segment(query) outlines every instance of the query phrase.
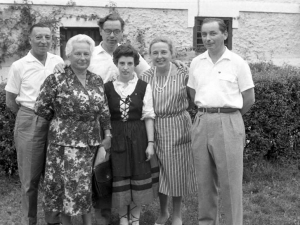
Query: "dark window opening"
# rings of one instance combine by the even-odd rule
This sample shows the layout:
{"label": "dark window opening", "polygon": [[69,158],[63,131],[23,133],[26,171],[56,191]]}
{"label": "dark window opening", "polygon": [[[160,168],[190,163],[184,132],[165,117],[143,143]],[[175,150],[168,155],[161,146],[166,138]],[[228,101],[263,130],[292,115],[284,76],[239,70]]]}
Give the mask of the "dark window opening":
{"label": "dark window opening", "polygon": [[95,45],[97,46],[102,41],[102,37],[100,36],[99,29],[98,27],[84,27],[86,28],[78,27],[61,27],[60,30],[60,53],[61,57],[65,60],[66,58],[65,53],[65,49],[67,41],[72,37],[78,34],[85,34],[89,36],[95,41]]}

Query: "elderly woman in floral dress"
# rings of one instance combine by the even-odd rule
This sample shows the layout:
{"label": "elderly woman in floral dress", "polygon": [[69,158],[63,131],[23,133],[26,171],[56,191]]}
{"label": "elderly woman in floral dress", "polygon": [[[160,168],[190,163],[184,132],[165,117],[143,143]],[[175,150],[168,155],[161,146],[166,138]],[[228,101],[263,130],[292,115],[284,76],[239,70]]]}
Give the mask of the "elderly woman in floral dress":
{"label": "elderly woman in floral dress", "polygon": [[[46,211],[61,212],[63,224],[71,224],[71,216],[82,215],[83,222],[87,225],[91,225],[91,207],[92,209],[91,190],[92,160],[97,149],[102,144],[106,149],[110,147],[111,130],[110,115],[104,91],[103,81],[100,77],[87,70],[95,44],[91,38],[85,35],[77,35],[68,40],[66,47],[66,54],[70,62],[70,66],[66,67],[64,73],[56,73],[49,76],[41,87],[41,91],[35,106],[35,110],[38,115],[50,121],[51,121],[48,136],[49,147],[48,145],[45,173],[44,186],[45,193],[43,205]],[[101,140],[100,130],[103,129],[105,134],[105,139]]]}

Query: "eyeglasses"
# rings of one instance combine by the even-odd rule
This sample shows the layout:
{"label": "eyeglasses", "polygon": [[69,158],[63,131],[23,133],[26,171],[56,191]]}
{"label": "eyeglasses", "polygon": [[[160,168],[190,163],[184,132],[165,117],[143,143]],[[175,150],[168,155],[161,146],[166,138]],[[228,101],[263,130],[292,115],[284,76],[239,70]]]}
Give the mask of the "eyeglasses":
{"label": "eyeglasses", "polygon": [[107,35],[111,35],[112,31],[114,34],[115,35],[117,35],[121,33],[121,30],[117,29],[116,30],[104,29],[104,31]]}

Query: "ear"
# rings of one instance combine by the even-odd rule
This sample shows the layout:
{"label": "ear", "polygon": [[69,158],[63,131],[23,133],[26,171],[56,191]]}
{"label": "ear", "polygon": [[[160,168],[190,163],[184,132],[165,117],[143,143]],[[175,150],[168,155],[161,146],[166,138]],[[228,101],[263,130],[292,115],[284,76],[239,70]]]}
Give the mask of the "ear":
{"label": "ear", "polygon": [[223,34],[224,36],[224,40],[227,40],[228,36],[228,32],[226,30]]}

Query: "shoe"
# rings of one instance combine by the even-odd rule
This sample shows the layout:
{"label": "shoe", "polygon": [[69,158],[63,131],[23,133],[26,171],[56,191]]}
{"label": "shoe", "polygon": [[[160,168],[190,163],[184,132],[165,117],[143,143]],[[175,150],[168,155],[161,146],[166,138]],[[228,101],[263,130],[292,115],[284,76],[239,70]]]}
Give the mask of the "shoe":
{"label": "shoe", "polygon": [[167,219],[165,219],[167,220],[162,223],[156,223],[156,221],[154,225],[165,225],[165,224],[169,219],[170,215],[168,215]]}
{"label": "shoe", "polygon": [[129,223],[127,215],[124,215],[118,218],[120,219],[119,225],[129,225]]}
{"label": "shoe", "polygon": [[131,225],[139,225],[139,218],[135,217],[132,213],[131,215],[130,213]]}

